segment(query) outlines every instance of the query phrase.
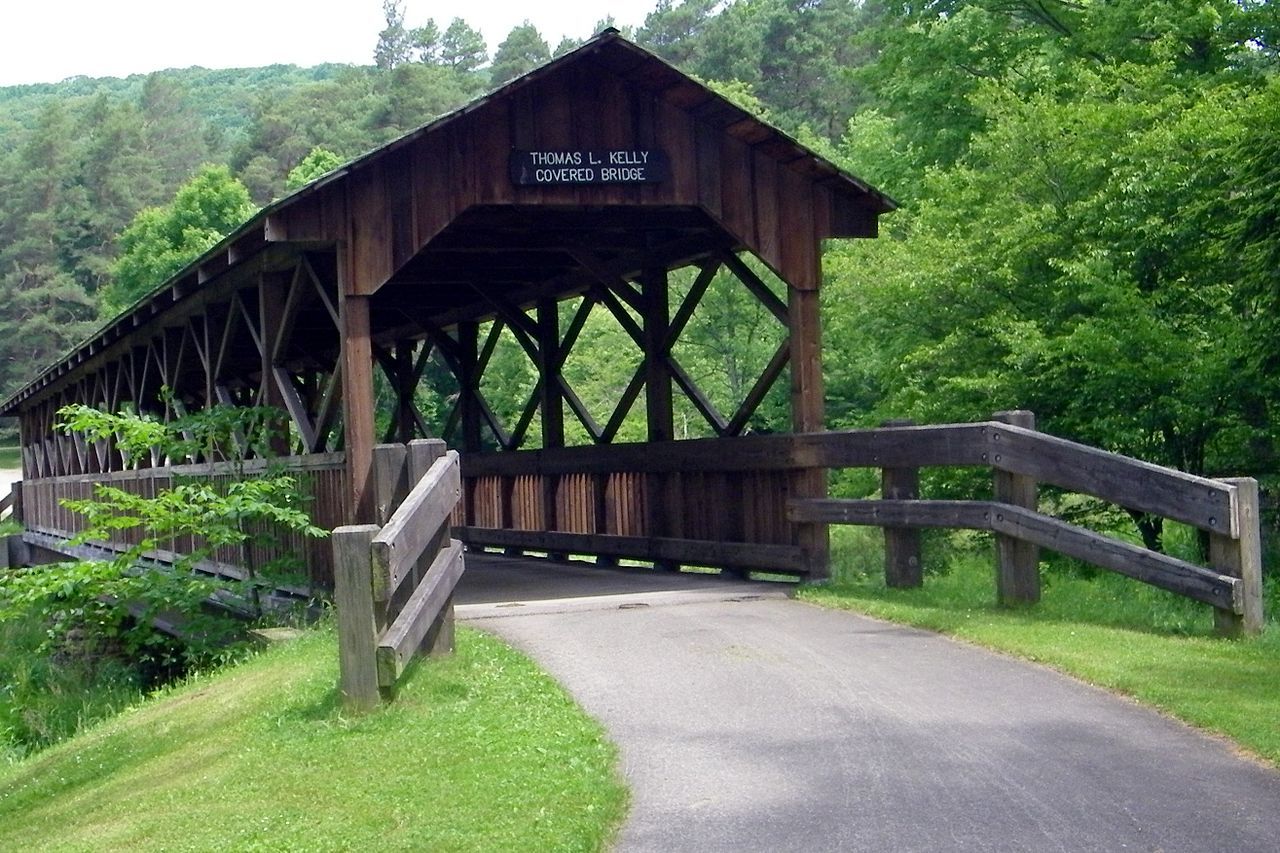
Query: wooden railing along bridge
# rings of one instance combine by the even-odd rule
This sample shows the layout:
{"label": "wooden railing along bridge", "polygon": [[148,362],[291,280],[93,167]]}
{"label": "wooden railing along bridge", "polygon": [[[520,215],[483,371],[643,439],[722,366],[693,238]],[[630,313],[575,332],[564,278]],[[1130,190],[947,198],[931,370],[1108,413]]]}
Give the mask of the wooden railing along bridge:
{"label": "wooden railing along bridge", "polygon": [[417,440],[405,445],[381,445],[374,449],[375,496],[381,524],[341,526],[332,532],[335,577],[334,598],[339,630],[340,688],[348,710],[367,711],[392,694],[400,677],[416,653],[449,653],[453,647],[453,592],[464,570],[463,543],[450,538],[449,519],[462,498],[457,452],[447,452],[443,440]]}
{"label": "wooden railing along bridge", "polygon": [[[1030,413],[1005,413],[988,422],[630,444],[471,454],[461,457],[462,498],[449,517],[454,537],[470,547],[594,556],[603,563],[625,557],[670,566],[683,564],[786,573],[813,578],[825,577],[827,556],[812,533],[833,522],[885,528],[887,582],[898,587],[922,583],[919,528],[944,527],[988,530],[996,534],[996,596],[1007,604],[1039,599],[1039,547],[1045,547],[1212,605],[1221,632],[1256,631],[1262,626],[1261,555],[1257,481],[1248,479],[1211,480],[1099,450],[1036,431]],[[1196,565],[1042,513],[1037,498],[1040,484],[1094,497],[1126,509],[1185,523],[1208,533],[1209,565]],[[194,473],[192,465],[171,468],[31,480],[22,484],[20,513],[28,531],[69,536],[77,530],[77,518],[58,504],[62,497],[87,497],[95,480],[139,490],[160,488],[169,476]],[[321,526],[337,527],[345,482],[340,454],[292,459]],[[979,466],[993,471],[993,498],[979,501],[928,501],[919,494],[919,469],[934,466]],[[854,501],[799,498],[806,476],[856,466],[882,469],[882,499]],[[326,587],[334,583],[330,548],[322,542],[308,552],[312,579]],[[385,473],[389,451],[379,448],[374,479],[407,483]],[[379,521],[388,525],[394,505],[379,486]]]}

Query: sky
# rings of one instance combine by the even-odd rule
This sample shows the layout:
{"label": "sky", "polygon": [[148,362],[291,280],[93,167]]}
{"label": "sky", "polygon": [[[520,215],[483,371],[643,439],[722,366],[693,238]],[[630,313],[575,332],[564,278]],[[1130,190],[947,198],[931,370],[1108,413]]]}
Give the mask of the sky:
{"label": "sky", "polygon": [[[280,63],[307,66],[328,62],[371,64],[377,35],[384,25],[381,0],[122,0],[4,0],[0,10],[0,86],[59,81],[73,76],[120,77],[164,69],[197,66],[209,68],[253,67]],[[512,28],[530,19],[553,49],[563,35],[587,38],[596,22],[612,14],[619,25],[639,25],[658,0],[515,2],[511,0],[433,0],[405,0],[405,26],[414,27],[433,17],[442,30],[453,17],[461,17],[484,34],[491,54]]]}

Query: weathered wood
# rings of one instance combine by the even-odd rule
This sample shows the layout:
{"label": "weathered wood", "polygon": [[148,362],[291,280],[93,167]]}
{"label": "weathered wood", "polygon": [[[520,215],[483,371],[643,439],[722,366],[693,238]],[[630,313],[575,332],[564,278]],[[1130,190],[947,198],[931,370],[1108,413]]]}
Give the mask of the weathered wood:
{"label": "weathered wood", "polygon": [[864,500],[834,499],[793,499],[788,502],[787,517],[793,521],[908,528],[937,528],[991,530],[991,502],[940,500],[896,499]]}
{"label": "weathered wood", "polygon": [[464,570],[463,545],[454,539],[434,560],[422,583],[416,588],[395,620],[382,636],[376,652],[378,684],[386,689],[394,685],[415,653],[423,644],[433,626],[437,625],[448,606],[454,589]]}
{"label": "weathered wood", "polygon": [[[370,519],[373,513],[371,484],[372,460],[374,441],[374,418],[373,359],[370,336],[369,300],[365,297],[351,295],[346,292],[350,284],[344,282],[340,295],[340,310],[342,321],[341,373],[344,405],[344,437],[346,454],[348,495],[347,516],[349,520]],[[343,254],[351,253],[349,248]]]}
{"label": "weathered wood", "polygon": [[[913,588],[921,586],[923,582],[921,539],[919,529],[910,527],[885,526],[883,532],[885,547],[885,575],[886,585],[892,588]],[[882,471],[882,498],[886,500],[915,500],[919,498],[919,469],[912,467],[884,467]],[[895,420],[882,423],[883,427],[910,426],[914,425],[910,420]]]}
{"label": "weathered wood", "polygon": [[1102,498],[1127,508],[1157,515],[1235,538],[1241,534],[1231,525],[1237,516],[1232,502],[1235,491],[1222,482],[1193,475],[1089,447],[1014,424],[1003,426],[991,425],[990,463],[999,470],[1026,476],[1039,482]]}
{"label": "weathered wood", "polygon": [[[824,383],[821,354],[822,344],[817,282],[820,278],[820,264],[815,247],[801,255],[811,261],[813,267],[788,271],[788,311],[791,381],[791,412],[792,428],[795,433],[820,433],[825,430]],[[830,574],[829,532],[825,524],[802,525],[796,532],[796,541],[805,551],[810,564],[810,576],[824,578]],[[827,496],[827,466],[817,465],[792,474],[790,483],[791,495],[800,498],[822,498]],[[802,276],[812,289],[802,289],[792,275]],[[803,231],[792,239],[812,242],[812,235]]]}
{"label": "weathered wood", "polygon": [[1238,609],[1240,581],[1223,574],[1090,531],[1032,511],[997,503],[992,509],[992,528],[996,533],[1035,544],[1202,602],[1228,609]]}
{"label": "weathered wood", "polygon": [[[436,620],[429,631],[419,650],[434,657],[453,654],[455,635],[453,597],[451,593]],[[408,467],[412,483],[420,482],[428,473],[433,465],[449,453],[446,443],[439,439],[422,439],[409,442]],[[415,587],[426,577],[435,558],[451,538],[450,521],[446,519],[422,553],[411,576]],[[450,518],[458,514],[462,505],[460,500],[455,502]]]}
{"label": "weathered wood", "polygon": [[371,592],[372,572],[370,544],[378,529],[376,525],[340,526],[331,535],[335,573],[335,604],[338,620],[340,679],[339,685],[345,709],[352,712],[366,712],[378,706],[380,698],[376,652],[380,633]]}
{"label": "weathered wood", "polygon": [[797,500],[789,503],[788,515],[795,520],[878,526],[887,525],[985,530],[1040,546],[1225,610],[1239,611],[1243,608],[1242,581],[1215,570],[1201,567],[1046,516],[1034,511],[998,502],[927,500]]}
{"label": "weathered wood", "polygon": [[407,469],[407,447],[403,444],[379,444],[374,447],[372,475],[374,499],[374,522],[385,525],[409,492],[411,486]]}
{"label": "weathered wood", "polygon": [[653,561],[672,561],[676,563],[759,570],[806,575],[809,566],[801,549],[793,546],[629,536],[531,531],[473,527],[461,527],[454,530],[455,537],[473,546],[512,548],[543,551],[557,551],[574,554],[594,554]]}
{"label": "weathered wood", "polygon": [[1260,633],[1264,625],[1262,586],[1262,568],[1258,482],[1251,478],[1234,478],[1221,481],[1236,490],[1233,505],[1237,514],[1231,526],[1239,531],[1239,537],[1234,539],[1219,533],[1210,533],[1210,564],[1218,572],[1240,579],[1238,606],[1231,607],[1215,606],[1215,624],[1218,633],[1225,636]]}
{"label": "weathered wood", "polygon": [[[995,538],[997,602],[1004,606],[1038,602],[1040,598],[1039,555],[1035,543],[998,533]],[[994,498],[998,502],[1035,511],[1038,504],[1038,489],[1035,477],[1010,472],[997,467],[993,475]],[[1035,415],[1028,410],[997,412],[994,416],[995,422],[1013,425],[1028,431],[1034,431]],[[993,431],[993,442],[1003,432],[996,427]]]}
{"label": "weathered wood", "polygon": [[372,552],[374,565],[373,594],[376,600],[384,601],[390,598],[451,514],[461,497],[461,482],[457,452],[451,452],[445,457],[437,460],[426,474],[414,487],[372,542]]}

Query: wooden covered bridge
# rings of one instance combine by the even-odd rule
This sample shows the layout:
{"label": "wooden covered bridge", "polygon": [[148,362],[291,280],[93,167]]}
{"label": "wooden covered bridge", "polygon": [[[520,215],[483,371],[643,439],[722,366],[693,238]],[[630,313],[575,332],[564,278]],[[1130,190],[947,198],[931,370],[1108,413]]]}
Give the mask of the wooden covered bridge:
{"label": "wooden covered bridge", "polygon": [[[1257,536],[1247,485],[1195,478],[1052,439],[1018,422],[825,433],[819,291],[823,239],[876,236],[878,217],[895,205],[884,195],[620,36],[608,30],[583,46],[275,203],[4,402],[3,413],[20,417],[24,468],[20,515],[28,532],[49,547],[77,530],[78,520],[58,504],[106,479],[144,489],[217,460],[158,458],[130,472],[110,442],[90,444],[54,429],[58,408],[72,401],[116,409],[126,404],[163,417],[220,404],[276,406],[290,415],[290,445],[275,448],[298,472],[322,527],[386,519],[373,496],[375,444],[426,437],[432,429],[414,404],[425,370],[434,362],[453,376],[452,410],[439,435],[460,452],[463,499],[453,516],[454,535],[469,545],[824,577],[828,571],[827,522],[885,524],[894,582],[919,582],[918,526],[980,526],[998,533],[1002,598],[1034,598],[1037,541],[1203,599],[1230,620],[1249,619]],[[676,346],[714,275],[734,275],[786,331],[762,372],[730,409],[720,410],[675,356]],[[1100,546],[1084,532],[1036,513],[1035,482],[1055,483],[1208,529],[1216,544],[1214,568],[1196,567],[1122,543]],[[609,412],[589,411],[562,371],[591,311],[608,312],[634,345],[637,367]],[[916,499],[916,468],[953,464],[995,467],[996,502],[962,508]],[[501,335],[510,335],[536,367],[537,380],[527,406],[505,423],[486,399],[486,373]],[[850,465],[884,468],[886,501],[825,503],[828,469]],[[745,435],[753,413],[778,382],[790,382],[791,435]],[[675,441],[674,410],[681,397],[706,424],[706,439]],[[312,579],[325,587],[333,581],[328,544],[308,544]],[[618,443],[619,429],[642,410],[646,442]],[[375,388],[381,383],[390,399],[386,428],[376,430]],[[566,447],[566,418],[577,420],[590,443]]]}

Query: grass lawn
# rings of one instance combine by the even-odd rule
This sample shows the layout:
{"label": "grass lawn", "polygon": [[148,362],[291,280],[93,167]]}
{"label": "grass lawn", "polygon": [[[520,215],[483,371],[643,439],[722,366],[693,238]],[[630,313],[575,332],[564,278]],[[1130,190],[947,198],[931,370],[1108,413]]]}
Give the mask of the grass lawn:
{"label": "grass lawn", "polygon": [[0,447],[0,469],[16,469],[22,467],[21,452],[20,447],[14,446]]}
{"label": "grass lawn", "polygon": [[[995,606],[993,557],[989,550],[933,555],[926,549],[925,564],[945,562],[946,573],[927,575],[922,590],[892,590],[884,587],[879,530],[833,527],[833,563],[837,568],[835,580],[829,585],[803,587],[798,596],[805,600],[933,630],[1044,664],[1144,702],[1196,726],[1229,736],[1248,750],[1276,766],[1280,764],[1280,632],[1272,626],[1259,637],[1230,641],[1213,637],[1211,609],[1138,582],[1102,571],[1090,578],[1067,570],[1043,572],[1043,600],[1035,607],[1006,610]],[[1268,617],[1279,618],[1274,589],[1269,589]]]}
{"label": "grass lawn", "polygon": [[335,850],[598,850],[606,844],[625,811],[626,792],[615,770],[616,753],[599,726],[526,659],[491,637],[460,627],[456,657],[420,665],[407,678],[395,703],[361,719],[344,717],[336,702],[337,654],[333,629],[317,630],[220,673],[193,680],[36,755],[0,769],[0,849]]}

